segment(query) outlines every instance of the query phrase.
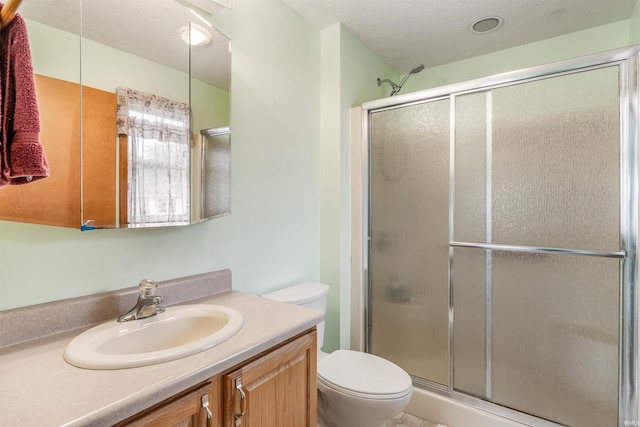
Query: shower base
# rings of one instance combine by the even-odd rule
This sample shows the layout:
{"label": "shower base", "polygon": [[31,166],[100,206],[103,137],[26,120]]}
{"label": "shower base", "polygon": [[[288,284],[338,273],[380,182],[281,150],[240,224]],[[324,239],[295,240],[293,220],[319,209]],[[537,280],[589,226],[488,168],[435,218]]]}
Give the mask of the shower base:
{"label": "shower base", "polygon": [[529,426],[472,407],[432,392],[418,388],[414,388],[410,403],[404,411],[427,420],[436,420],[440,423],[445,424],[449,427],[465,427],[469,426],[480,427],[527,427]]}

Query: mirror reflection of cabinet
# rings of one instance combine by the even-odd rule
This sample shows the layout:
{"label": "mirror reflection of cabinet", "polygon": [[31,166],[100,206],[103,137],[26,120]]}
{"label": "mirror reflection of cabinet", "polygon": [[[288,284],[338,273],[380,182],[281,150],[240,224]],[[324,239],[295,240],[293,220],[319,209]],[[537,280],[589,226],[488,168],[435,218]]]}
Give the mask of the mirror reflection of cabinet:
{"label": "mirror reflection of cabinet", "polygon": [[[77,228],[80,223],[80,110],[80,90],[77,84],[64,80],[37,75],[35,79],[37,98],[42,111],[40,115],[40,138],[47,157],[50,169],[56,171],[48,178],[18,186],[9,185],[0,189],[0,218],[13,221]],[[56,148],[56,141],[66,141],[63,145]]]}
{"label": "mirror reflection of cabinet", "polygon": [[[0,192],[0,220],[5,220],[77,228],[88,225],[83,229],[127,227],[128,220],[120,218],[120,189],[127,186],[120,174],[119,139],[116,130],[115,88],[125,86],[189,105],[191,109],[189,132],[197,135],[191,142],[190,156],[199,147],[196,142],[199,129],[229,125],[230,41],[208,23],[207,18],[223,7],[210,2],[193,2],[206,9],[186,7],[188,0],[131,0],[124,3],[118,0],[41,0],[36,2],[23,2],[19,11],[27,23],[35,74],[41,120],[41,141],[50,164],[51,174],[49,178],[16,188],[3,188]],[[180,38],[181,30],[197,26],[210,34],[211,40],[205,46],[190,46]],[[50,90],[43,82],[47,78],[67,86],[64,97],[54,93],[40,99],[40,92]],[[201,176],[201,170],[187,171],[192,180]],[[201,221],[200,215],[189,216],[187,223]],[[47,122],[63,127],[50,129]]]}

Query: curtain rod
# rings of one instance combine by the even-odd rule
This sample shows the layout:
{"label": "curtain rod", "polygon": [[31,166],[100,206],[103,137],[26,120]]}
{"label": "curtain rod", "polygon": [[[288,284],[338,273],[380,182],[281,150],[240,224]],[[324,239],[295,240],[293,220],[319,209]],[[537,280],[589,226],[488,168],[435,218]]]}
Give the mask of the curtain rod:
{"label": "curtain rod", "polygon": [[14,18],[23,0],[7,0],[7,1],[0,11],[0,28],[3,28],[9,25]]}

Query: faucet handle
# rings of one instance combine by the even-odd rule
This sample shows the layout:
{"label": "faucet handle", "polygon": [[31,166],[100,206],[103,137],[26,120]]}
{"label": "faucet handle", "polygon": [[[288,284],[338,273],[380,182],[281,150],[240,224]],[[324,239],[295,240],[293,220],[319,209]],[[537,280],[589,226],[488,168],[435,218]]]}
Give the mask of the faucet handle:
{"label": "faucet handle", "polygon": [[144,279],[139,283],[140,291],[140,295],[143,297],[153,297],[158,285],[154,280],[148,279]]}

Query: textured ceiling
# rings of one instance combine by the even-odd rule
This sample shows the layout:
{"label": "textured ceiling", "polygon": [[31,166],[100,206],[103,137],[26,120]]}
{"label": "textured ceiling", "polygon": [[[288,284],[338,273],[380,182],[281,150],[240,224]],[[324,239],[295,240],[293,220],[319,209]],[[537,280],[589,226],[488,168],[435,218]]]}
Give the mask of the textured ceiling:
{"label": "textured ceiling", "polygon": [[[629,18],[637,0],[282,0],[319,29],[340,22],[387,64],[401,74],[420,64],[431,67]],[[83,0],[82,17],[85,36],[112,46],[186,72],[185,46],[176,35],[190,18],[186,8],[177,3],[189,3],[200,8],[203,15],[216,13],[221,7],[218,3],[229,5],[231,0]],[[22,3],[20,13],[25,17],[77,33],[80,26],[80,0],[29,0]],[[230,80],[230,57],[226,40],[222,37],[217,37],[218,42],[206,47],[193,48],[192,75],[219,87],[228,88]],[[505,22],[498,30],[484,34],[472,34],[468,27],[477,19],[493,15],[501,16]],[[249,2],[262,0],[242,0]]]}
{"label": "textured ceiling", "polygon": [[[185,5],[190,4],[195,7],[203,17],[215,13],[223,7],[210,0],[82,0],[82,8],[79,0],[30,0],[22,3],[19,12],[23,17],[80,35],[80,22],[82,22],[82,35],[87,38],[184,72],[189,72],[189,47],[179,37],[180,30],[188,25],[190,21],[209,30],[213,36],[213,42],[206,46],[193,47],[191,51],[191,70],[192,76],[221,88],[229,88],[231,64],[228,39],[222,34],[209,27],[197,17],[191,14]],[[222,4],[226,0],[219,0]]]}
{"label": "textured ceiling", "polygon": [[[406,72],[418,64],[425,64],[427,68],[532,42],[629,18],[637,0],[282,0],[319,29],[340,22],[387,64],[400,73]],[[504,19],[503,25],[495,31],[483,34],[475,34],[469,31],[469,26],[479,18],[496,15]]]}

